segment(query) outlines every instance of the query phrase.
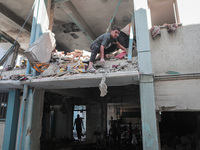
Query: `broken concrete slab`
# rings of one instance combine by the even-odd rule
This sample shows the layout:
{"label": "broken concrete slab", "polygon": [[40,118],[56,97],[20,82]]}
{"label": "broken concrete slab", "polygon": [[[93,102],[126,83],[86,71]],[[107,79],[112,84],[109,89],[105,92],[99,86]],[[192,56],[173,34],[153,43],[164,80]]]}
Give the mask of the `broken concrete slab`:
{"label": "broken concrete slab", "polygon": [[55,65],[50,65],[45,71],[40,74],[40,76],[44,77],[48,76],[52,76],[56,74],[59,69],[59,66]]}
{"label": "broken concrete slab", "polygon": [[55,41],[54,34],[50,31],[48,31],[44,33],[24,52],[25,56],[27,57],[30,62],[43,62],[47,63],[49,62],[51,58],[51,54],[53,50],[55,47]]}
{"label": "broken concrete slab", "polygon": [[[51,77],[38,79],[34,79],[23,81],[21,83],[29,86],[38,88],[43,89],[57,89],[76,88],[80,88],[95,87],[99,87],[99,84],[102,78],[102,73],[96,74],[90,73],[86,73],[88,74],[80,74],[70,75],[59,77]],[[138,85],[139,83],[139,76],[138,71],[123,71],[125,72],[121,72],[107,73],[106,78],[106,85],[109,86],[114,86],[135,84]]]}

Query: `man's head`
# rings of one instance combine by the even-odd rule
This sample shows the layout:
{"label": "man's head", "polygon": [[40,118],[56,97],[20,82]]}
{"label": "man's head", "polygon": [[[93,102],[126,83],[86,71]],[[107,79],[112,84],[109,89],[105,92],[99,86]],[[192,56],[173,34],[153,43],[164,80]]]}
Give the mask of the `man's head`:
{"label": "man's head", "polygon": [[112,38],[116,38],[115,39],[119,36],[120,30],[118,27],[114,27],[111,31],[111,34]]}
{"label": "man's head", "polygon": [[77,118],[79,118],[80,117],[78,113]]}

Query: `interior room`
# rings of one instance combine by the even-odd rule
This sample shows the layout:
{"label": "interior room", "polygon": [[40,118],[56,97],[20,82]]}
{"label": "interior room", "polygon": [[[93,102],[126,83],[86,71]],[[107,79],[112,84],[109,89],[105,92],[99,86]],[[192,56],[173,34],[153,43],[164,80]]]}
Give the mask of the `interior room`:
{"label": "interior room", "polygon": [[[142,144],[141,129],[141,117],[140,110],[139,93],[139,89],[138,85],[129,85],[127,86],[108,87],[108,94],[104,97],[100,97],[100,90],[97,88],[71,89],[67,89],[65,93],[71,93],[71,95],[57,94],[48,91],[45,95],[43,116],[42,127],[41,146],[41,150],[45,149],[49,149],[56,150],[62,148],[67,148],[78,145],[83,145],[95,148],[96,146],[104,148],[115,147],[117,142],[120,140],[119,146],[122,148],[126,147],[129,148],[131,143],[131,147],[136,146],[141,148]],[[79,116],[83,123],[82,133],[81,140],[79,141],[76,128],[74,125],[76,121],[74,120]],[[120,137],[118,136],[113,137],[114,132],[113,128],[117,129],[118,126],[120,130]],[[136,139],[129,141],[129,132],[130,128]],[[112,128],[111,127],[111,117],[113,117]],[[84,94],[90,92],[90,95]],[[79,92],[79,94],[75,93]]]}

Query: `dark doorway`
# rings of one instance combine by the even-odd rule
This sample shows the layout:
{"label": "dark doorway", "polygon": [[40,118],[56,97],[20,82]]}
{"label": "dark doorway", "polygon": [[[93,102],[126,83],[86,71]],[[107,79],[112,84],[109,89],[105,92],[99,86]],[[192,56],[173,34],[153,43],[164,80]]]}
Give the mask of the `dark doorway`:
{"label": "dark doorway", "polygon": [[181,149],[182,150],[187,149],[196,150],[198,146],[198,143],[200,138],[199,133],[200,113],[198,112],[162,112],[161,115],[161,119],[159,125],[160,132],[160,136],[161,148],[166,150],[171,149],[177,150]]}

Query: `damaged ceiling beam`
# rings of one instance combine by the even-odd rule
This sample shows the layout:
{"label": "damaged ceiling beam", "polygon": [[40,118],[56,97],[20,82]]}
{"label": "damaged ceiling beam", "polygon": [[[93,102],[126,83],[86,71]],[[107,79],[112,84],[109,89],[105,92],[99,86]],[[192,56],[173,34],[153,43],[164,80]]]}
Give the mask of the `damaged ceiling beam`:
{"label": "damaged ceiling beam", "polygon": [[[0,2],[0,11],[3,15],[11,20],[20,26],[20,27],[24,24],[25,20],[18,16],[12,11],[4,5],[3,6],[2,2]],[[27,23],[26,23],[24,27],[24,29],[25,29],[29,32],[31,32],[31,25]]]}
{"label": "damaged ceiling beam", "polygon": [[61,5],[65,13],[68,14],[68,15],[79,28],[90,42],[92,42],[96,37],[95,35],[89,27],[85,21],[79,13],[71,1],[68,1],[61,4]]}
{"label": "damaged ceiling beam", "polygon": [[[0,31],[0,35],[4,36],[10,43],[14,44],[15,40],[16,39],[14,39],[10,36],[1,30]],[[23,54],[24,50],[22,48],[19,48],[18,51],[20,54]],[[16,41],[15,45],[18,45],[20,47],[20,43],[19,45],[18,41]]]}

